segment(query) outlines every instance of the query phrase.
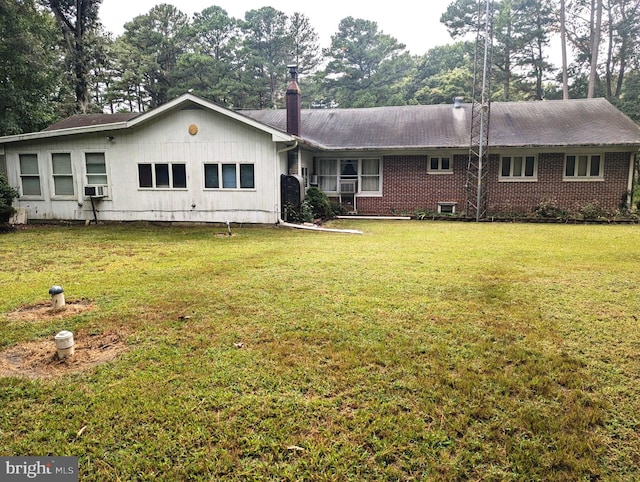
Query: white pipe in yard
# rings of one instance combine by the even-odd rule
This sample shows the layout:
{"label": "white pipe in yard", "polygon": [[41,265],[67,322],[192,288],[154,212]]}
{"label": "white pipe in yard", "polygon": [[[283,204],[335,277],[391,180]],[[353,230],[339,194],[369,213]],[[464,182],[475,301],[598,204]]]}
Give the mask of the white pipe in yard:
{"label": "white pipe in yard", "polygon": [[65,299],[63,287],[55,285],[57,286],[53,286],[49,289],[49,293],[52,298],[52,303],[51,307],[53,311],[61,310],[65,305]]}
{"label": "white pipe in yard", "polygon": [[63,359],[74,355],[74,340],[72,332],[64,330],[55,335],[55,342],[57,353],[59,359]]}
{"label": "white pipe in yard", "polygon": [[413,219],[409,216],[379,216],[373,215],[369,216],[363,215],[355,215],[351,216],[347,215],[339,215],[336,219],[369,220],[409,220]]}
{"label": "white pipe in yard", "polygon": [[320,226],[314,225],[303,225],[292,223],[285,222],[285,221],[281,219],[278,221],[278,225],[291,228],[297,229],[314,231],[321,232],[327,232],[347,234],[365,234],[361,231],[357,230],[342,229],[332,228],[325,228]]}

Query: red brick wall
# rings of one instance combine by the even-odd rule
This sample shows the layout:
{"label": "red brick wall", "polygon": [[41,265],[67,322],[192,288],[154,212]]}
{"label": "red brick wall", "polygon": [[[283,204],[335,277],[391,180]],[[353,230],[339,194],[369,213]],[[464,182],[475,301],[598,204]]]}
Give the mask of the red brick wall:
{"label": "red brick wall", "polygon": [[609,213],[618,209],[623,195],[627,192],[628,184],[630,153],[606,153],[604,157],[604,181],[563,181],[564,153],[540,154],[538,158],[538,180],[534,182],[498,182],[499,156],[492,156],[490,162],[490,174],[488,180],[488,213],[530,213],[543,202],[552,201],[554,205],[570,212],[576,212],[589,203],[595,203]]}
{"label": "red brick wall", "polygon": [[[621,198],[628,188],[628,181],[630,153],[606,153],[604,160],[604,181],[563,181],[564,153],[551,154],[539,154],[538,159],[538,180],[534,182],[498,182],[499,168],[499,155],[491,155],[488,168],[487,199],[489,214],[508,213],[530,213],[543,201],[553,201],[556,206],[574,212],[589,203],[598,203],[605,211],[613,211],[619,207]],[[465,192],[464,188],[468,158],[466,154],[453,156],[453,174],[427,174],[427,156],[414,155],[400,156],[385,156],[383,162],[383,193],[381,197],[357,197],[357,213],[382,215],[414,214],[416,210],[438,212],[438,202],[457,202],[456,212],[462,212],[465,207]]]}

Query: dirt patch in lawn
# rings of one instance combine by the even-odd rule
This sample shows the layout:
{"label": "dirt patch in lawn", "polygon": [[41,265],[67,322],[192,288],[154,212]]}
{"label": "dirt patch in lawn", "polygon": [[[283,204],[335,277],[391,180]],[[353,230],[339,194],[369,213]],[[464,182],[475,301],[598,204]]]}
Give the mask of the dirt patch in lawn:
{"label": "dirt patch in lawn", "polygon": [[58,358],[54,337],[50,339],[23,343],[0,352],[0,376],[6,376],[36,378],[49,378],[84,371],[97,365],[114,360],[127,349],[124,333],[112,331],[96,334],[88,334],[84,332],[74,333],[74,355],[63,359]]}
{"label": "dirt patch in lawn", "polygon": [[[79,330],[73,333],[74,341],[74,354],[64,359],[59,359],[53,335],[49,339],[22,343],[0,352],[0,377],[5,376],[37,378],[48,378],[60,376],[70,373],[82,372],[100,364],[114,360],[127,349],[125,330],[114,330],[101,333],[96,333]],[[95,309],[95,305],[88,299],[66,301],[65,306],[57,310],[52,310],[50,302],[43,302],[21,307],[14,311],[7,314],[8,320],[27,322],[38,322],[50,320],[61,320],[77,314]]]}
{"label": "dirt patch in lawn", "polygon": [[50,301],[38,303],[21,307],[7,314],[9,320],[18,321],[31,321],[35,322],[56,319],[63,319],[70,316],[95,309],[95,305],[90,300],[84,299],[78,300],[67,300],[64,307],[57,310],[52,310]]}

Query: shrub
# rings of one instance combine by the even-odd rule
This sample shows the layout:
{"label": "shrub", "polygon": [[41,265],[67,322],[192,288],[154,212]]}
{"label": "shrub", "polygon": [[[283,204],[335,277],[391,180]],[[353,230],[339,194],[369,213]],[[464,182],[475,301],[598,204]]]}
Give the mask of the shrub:
{"label": "shrub", "polygon": [[555,200],[545,199],[533,209],[535,216],[543,218],[552,219],[561,219],[566,218],[568,214],[567,211],[558,207]]}
{"label": "shrub", "polygon": [[12,206],[13,200],[19,196],[18,191],[9,185],[6,177],[2,174],[0,174],[0,223],[7,223],[11,217],[16,211]]}
{"label": "shrub", "polygon": [[600,206],[598,202],[588,202],[579,210],[579,214],[586,220],[593,220],[600,219],[608,217],[608,213]]}
{"label": "shrub", "polygon": [[306,193],[305,200],[309,205],[311,209],[313,219],[329,219],[332,215],[332,207],[326,194],[316,187],[310,187]]}
{"label": "shrub", "polygon": [[345,207],[340,203],[336,201],[330,201],[330,217],[334,217],[347,214],[347,211]]}

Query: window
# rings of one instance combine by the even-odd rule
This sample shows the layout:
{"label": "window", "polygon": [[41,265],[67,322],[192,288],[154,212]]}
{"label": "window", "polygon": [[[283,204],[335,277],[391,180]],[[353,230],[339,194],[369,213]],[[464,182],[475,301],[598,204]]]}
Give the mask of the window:
{"label": "window", "polygon": [[70,153],[51,153],[52,166],[52,170],[54,185],[54,196],[74,196],[74,186],[72,170],[71,157]]}
{"label": "window", "polygon": [[380,190],[380,167],[378,159],[362,159],[361,164],[362,164],[360,190],[363,192],[376,192]]}
{"label": "window", "polygon": [[453,202],[438,202],[438,213],[443,214],[455,214],[456,210],[456,207],[457,203]]}
{"label": "window", "polygon": [[186,172],[186,165],[182,163],[171,164],[163,163],[150,164],[150,163],[138,164],[139,186],[141,188],[174,189],[183,189],[187,187]]}
{"label": "window", "polygon": [[337,181],[338,177],[337,168],[337,159],[320,159],[318,165],[318,186],[320,190],[327,192],[337,192]]}
{"label": "window", "polygon": [[453,167],[451,157],[436,157],[434,156],[429,158],[428,171],[430,173],[453,173]]}
{"label": "window", "polygon": [[340,175],[341,179],[357,179],[358,175],[358,161],[356,160],[340,159]]}
{"label": "window", "polygon": [[19,157],[21,182],[22,186],[22,196],[42,196],[40,181],[38,159],[36,154],[20,154]]}
{"label": "window", "polygon": [[218,163],[204,164],[205,189],[239,189],[255,189],[255,179],[254,164]]}
{"label": "window", "polygon": [[501,159],[501,167],[500,178],[503,180],[537,180],[537,157],[532,155],[530,156],[503,156]]}
{"label": "window", "polygon": [[92,185],[108,185],[107,178],[105,155],[103,152],[95,152],[93,153],[85,153],[85,160],[87,184]]}
{"label": "window", "polygon": [[345,181],[355,180],[358,187],[357,193],[379,193],[381,189],[381,166],[380,159],[374,158],[364,159],[319,159],[317,162],[317,171],[318,187],[325,192],[338,192],[338,186],[340,181]]}
{"label": "window", "polygon": [[603,163],[601,155],[567,155],[565,162],[565,179],[602,179],[603,175]]}

